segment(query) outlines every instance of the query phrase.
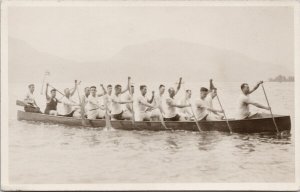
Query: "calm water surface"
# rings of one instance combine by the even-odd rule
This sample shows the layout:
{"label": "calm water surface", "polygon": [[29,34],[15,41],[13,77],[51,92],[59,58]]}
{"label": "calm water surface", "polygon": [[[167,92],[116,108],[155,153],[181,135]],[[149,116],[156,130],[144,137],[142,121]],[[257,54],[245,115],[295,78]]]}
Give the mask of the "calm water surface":
{"label": "calm water surface", "polygon": [[[119,130],[111,131],[95,128],[72,127],[21,121],[16,120],[16,108],[14,104],[17,97],[27,89],[20,86],[14,86],[10,91],[11,98],[10,103],[9,136],[9,178],[11,183],[60,183],[64,184],[73,183],[82,183],[147,182],[272,182],[294,182],[294,95],[293,83],[269,83],[267,89],[269,93],[269,98],[273,107],[274,113],[291,115],[292,123],[291,135],[286,135],[281,138],[272,135],[250,134],[231,134],[216,132],[207,132],[203,133],[180,131],[171,132],[167,131],[154,132],[150,131],[127,131]],[[238,84],[234,83],[222,84],[223,89],[218,90],[225,109],[228,111],[229,116],[233,114],[234,105],[239,92]],[[260,89],[252,97],[258,101],[266,103]],[[194,97],[198,96],[197,92],[198,86],[193,89]]]}

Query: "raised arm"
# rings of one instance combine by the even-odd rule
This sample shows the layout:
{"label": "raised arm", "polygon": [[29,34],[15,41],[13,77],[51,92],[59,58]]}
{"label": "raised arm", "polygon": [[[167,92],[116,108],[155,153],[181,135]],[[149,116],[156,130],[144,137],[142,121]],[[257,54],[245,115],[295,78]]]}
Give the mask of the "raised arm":
{"label": "raised arm", "polygon": [[112,102],[116,103],[121,104],[133,103],[133,101],[132,100],[126,101],[117,101],[113,98],[112,97]]}
{"label": "raised arm", "polygon": [[103,85],[104,84],[100,84],[101,89],[102,87],[103,93],[96,95],[99,97],[101,97],[107,94],[107,92]]}
{"label": "raised arm", "polygon": [[263,81],[258,82],[257,85],[248,93],[250,94],[256,90],[259,86],[259,85],[263,83]]}
{"label": "raised arm", "polygon": [[177,94],[181,87],[182,79],[182,77],[180,77],[179,82],[177,88],[175,92],[175,96]]}
{"label": "raised arm", "polygon": [[152,91],[152,96],[150,100],[146,100],[149,101],[147,102],[151,104],[153,102],[155,93],[156,92]]}
{"label": "raised arm", "polygon": [[50,98],[48,94],[48,90],[49,84],[47,82],[46,86],[46,90],[45,93],[47,102]]}
{"label": "raised arm", "polygon": [[77,88],[77,80],[75,80],[75,85],[74,89],[70,92],[70,95],[73,96]]}

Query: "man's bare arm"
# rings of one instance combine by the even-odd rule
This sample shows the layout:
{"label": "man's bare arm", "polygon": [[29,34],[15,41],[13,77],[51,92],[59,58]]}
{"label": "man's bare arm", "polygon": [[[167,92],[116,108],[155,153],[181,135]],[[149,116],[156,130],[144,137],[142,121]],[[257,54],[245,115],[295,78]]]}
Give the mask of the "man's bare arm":
{"label": "man's bare arm", "polygon": [[261,82],[258,82],[256,86],[250,91],[249,90],[249,94],[250,94],[256,90],[258,90],[256,89],[260,86],[259,85],[263,83],[263,81],[259,81]]}
{"label": "man's bare arm", "polygon": [[77,88],[77,80],[75,80],[75,86],[73,90],[71,91],[70,95],[73,96]]}
{"label": "man's bare arm", "polygon": [[182,79],[182,77],[180,77],[179,82],[177,88],[175,92],[175,96],[177,94],[181,87]]}
{"label": "man's bare arm", "polygon": [[152,91],[152,96],[150,100],[148,100],[148,103],[152,104],[151,103],[153,102],[155,93],[156,92]]}

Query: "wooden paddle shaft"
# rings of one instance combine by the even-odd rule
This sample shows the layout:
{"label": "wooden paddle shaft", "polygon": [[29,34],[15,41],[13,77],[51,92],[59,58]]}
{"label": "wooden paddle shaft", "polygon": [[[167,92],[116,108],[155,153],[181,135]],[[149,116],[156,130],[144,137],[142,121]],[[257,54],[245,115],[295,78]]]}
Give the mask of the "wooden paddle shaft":
{"label": "wooden paddle shaft", "polygon": [[198,122],[198,119],[197,119],[193,110],[192,106],[190,106],[193,116],[195,120],[195,122],[200,133],[201,131],[202,133],[202,130]]}
{"label": "wooden paddle shaft", "polygon": [[224,116],[227,124],[231,134],[232,132],[232,130],[230,124],[229,126],[229,122],[227,118],[224,110],[221,103],[219,98],[218,95],[216,95],[217,99],[222,111],[223,111]]}
{"label": "wooden paddle shaft", "polygon": [[261,83],[263,91],[267,102],[268,106],[270,109],[270,113],[272,117],[273,121],[274,124],[276,129],[277,133],[279,133],[279,130],[275,120],[274,116],[272,112],[272,110],[269,103],[267,96],[265,91],[263,83],[262,85]]}

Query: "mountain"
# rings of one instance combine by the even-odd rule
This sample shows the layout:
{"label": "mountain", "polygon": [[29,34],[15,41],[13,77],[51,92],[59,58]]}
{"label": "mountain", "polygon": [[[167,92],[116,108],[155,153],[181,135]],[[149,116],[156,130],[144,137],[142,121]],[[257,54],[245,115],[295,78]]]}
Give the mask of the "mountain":
{"label": "mountain", "polygon": [[176,81],[180,75],[187,81],[195,82],[200,81],[207,81],[210,77],[218,81],[249,81],[262,79],[279,74],[291,75],[292,71],[286,67],[258,61],[248,57],[240,53],[229,50],[221,49],[199,44],[181,41],[174,39],[161,39],[133,45],[125,47],[112,57],[108,59],[96,62],[81,63],[65,59],[46,53],[41,52],[37,50],[24,41],[10,37],[8,42],[9,82],[33,82],[40,81],[45,71],[48,70],[51,72],[51,78],[59,82],[69,82],[76,78],[84,81],[97,82],[101,81],[105,83],[123,81],[129,74],[137,82],[144,82],[155,81],[157,82]]}

